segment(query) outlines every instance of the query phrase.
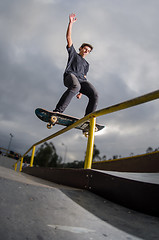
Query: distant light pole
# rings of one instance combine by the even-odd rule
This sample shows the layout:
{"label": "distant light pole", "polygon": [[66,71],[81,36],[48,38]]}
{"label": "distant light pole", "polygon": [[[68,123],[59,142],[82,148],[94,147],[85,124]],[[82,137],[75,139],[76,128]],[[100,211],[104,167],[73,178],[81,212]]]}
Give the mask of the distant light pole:
{"label": "distant light pole", "polygon": [[66,160],[67,151],[67,147],[63,142],[62,145],[63,146],[65,147],[64,157],[64,161],[63,166],[65,164]]}
{"label": "distant light pole", "polygon": [[7,152],[9,153],[10,148],[12,139],[13,137],[13,136],[10,132],[10,139]]}

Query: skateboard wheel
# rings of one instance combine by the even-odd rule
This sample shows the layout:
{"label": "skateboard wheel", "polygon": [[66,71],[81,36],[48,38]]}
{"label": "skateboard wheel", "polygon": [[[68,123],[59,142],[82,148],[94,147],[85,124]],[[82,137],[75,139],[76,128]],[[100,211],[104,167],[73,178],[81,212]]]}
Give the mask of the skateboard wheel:
{"label": "skateboard wheel", "polygon": [[87,132],[83,132],[84,136],[87,137],[88,137],[89,133]]}
{"label": "skateboard wheel", "polygon": [[57,117],[53,116],[52,115],[51,119],[50,119],[53,124],[55,124],[57,120]]}
{"label": "skateboard wheel", "polygon": [[53,125],[48,123],[47,126],[48,129],[51,129]]}
{"label": "skateboard wheel", "polygon": [[95,132],[97,132],[98,131],[98,127],[95,127]]}

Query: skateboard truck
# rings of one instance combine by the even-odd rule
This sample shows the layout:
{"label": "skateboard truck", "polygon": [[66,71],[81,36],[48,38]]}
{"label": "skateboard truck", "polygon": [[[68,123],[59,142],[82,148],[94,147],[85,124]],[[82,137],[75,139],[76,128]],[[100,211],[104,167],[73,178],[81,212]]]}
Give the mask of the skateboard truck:
{"label": "skateboard truck", "polygon": [[[89,130],[83,130],[83,135],[86,137],[90,136],[89,135]],[[96,133],[98,131],[98,127],[96,125],[95,130]]]}
{"label": "skateboard truck", "polygon": [[55,125],[57,121],[57,117],[56,116],[52,116],[50,119],[50,123],[47,124],[47,128],[50,129]]}

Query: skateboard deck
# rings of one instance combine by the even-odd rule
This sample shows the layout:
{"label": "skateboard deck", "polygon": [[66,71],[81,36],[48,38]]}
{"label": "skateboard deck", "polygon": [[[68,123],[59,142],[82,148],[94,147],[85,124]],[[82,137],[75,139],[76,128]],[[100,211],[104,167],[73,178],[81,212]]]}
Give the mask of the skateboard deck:
{"label": "skateboard deck", "polygon": [[[80,119],[72,116],[71,116],[60,113],[54,112],[49,111],[41,108],[37,108],[35,111],[36,116],[41,120],[47,123],[47,128],[51,129],[55,124],[57,124],[65,126],[69,126],[78,120]],[[87,135],[89,130],[89,122],[87,119],[87,121],[75,127],[75,128],[83,131],[85,135]],[[96,124],[95,132],[102,130],[105,126],[98,124]]]}

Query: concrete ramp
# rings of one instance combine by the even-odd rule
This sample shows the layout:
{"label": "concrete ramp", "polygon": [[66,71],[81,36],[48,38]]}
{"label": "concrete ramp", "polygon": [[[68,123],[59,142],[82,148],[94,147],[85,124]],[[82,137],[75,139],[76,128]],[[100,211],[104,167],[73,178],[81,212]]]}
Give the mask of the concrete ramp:
{"label": "concrete ramp", "polygon": [[14,169],[14,164],[15,164],[17,160],[10,158],[9,157],[0,155],[0,166],[7,168]]}
{"label": "concrete ramp", "polygon": [[4,167],[0,167],[0,223],[0,238],[6,240],[20,240],[24,239],[31,240],[57,240],[61,239],[68,240],[103,240],[107,239],[116,240],[136,240],[143,239],[150,240],[158,239],[159,233],[159,218],[139,213],[113,203],[86,190],[79,189],[56,184],[51,182],[22,173],[18,173]]}

